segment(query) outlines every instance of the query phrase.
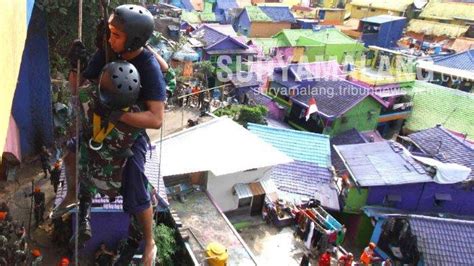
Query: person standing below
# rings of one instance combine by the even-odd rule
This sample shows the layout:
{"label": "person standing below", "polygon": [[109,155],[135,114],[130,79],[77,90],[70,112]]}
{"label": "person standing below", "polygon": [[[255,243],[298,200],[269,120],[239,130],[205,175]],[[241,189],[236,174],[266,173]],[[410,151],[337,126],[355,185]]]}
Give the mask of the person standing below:
{"label": "person standing below", "polygon": [[51,173],[51,169],[50,162],[51,154],[47,149],[45,146],[42,146],[40,154],[40,158],[42,169],[45,175],[44,177],[45,179],[48,177],[48,173]]}
{"label": "person standing below", "polygon": [[360,257],[360,262],[364,265],[370,265],[374,257],[374,251],[376,247],[376,244],[372,242],[371,242],[368,244],[370,245],[365,248]]}
{"label": "person standing below", "polygon": [[43,217],[45,209],[45,196],[44,192],[41,191],[40,187],[36,186],[31,194],[25,194],[25,197],[33,197],[33,209],[35,222],[35,226],[38,227],[43,221],[44,223],[44,219]]}
{"label": "person standing below", "polygon": [[62,160],[60,159],[58,160],[57,160],[53,167],[52,171],[51,169],[50,179],[54,189],[54,192],[57,193],[58,187],[60,183],[60,177],[62,170]]}

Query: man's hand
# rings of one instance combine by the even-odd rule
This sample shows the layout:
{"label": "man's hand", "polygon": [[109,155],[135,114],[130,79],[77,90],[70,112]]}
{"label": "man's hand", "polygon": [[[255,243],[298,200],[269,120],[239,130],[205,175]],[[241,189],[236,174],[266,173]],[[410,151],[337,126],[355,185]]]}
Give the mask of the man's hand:
{"label": "man's hand", "polygon": [[148,243],[146,243],[145,246],[142,258],[143,265],[146,266],[154,266],[155,264],[156,259],[157,247],[154,242]]}
{"label": "man's hand", "polygon": [[68,58],[71,68],[76,68],[77,66],[77,61],[80,59],[83,66],[87,66],[87,52],[85,47],[81,40],[75,39],[77,40],[74,40],[68,52]]}

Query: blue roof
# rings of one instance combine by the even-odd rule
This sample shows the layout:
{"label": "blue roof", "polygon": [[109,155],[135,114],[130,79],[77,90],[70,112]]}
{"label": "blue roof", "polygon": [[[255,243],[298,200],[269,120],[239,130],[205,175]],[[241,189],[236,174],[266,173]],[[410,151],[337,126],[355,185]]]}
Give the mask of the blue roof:
{"label": "blue roof", "polygon": [[315,133],[299,131],[290,129],[284,129],[249,123],[247,129],[293,159],[304,162],[313,163],[320,167],[327,167],[331,166],[330,153],[329,136]]}
{"label": "blue roof", "polygon": [[227,9],[237,8],[239,7],[236,2],[235,0],[217,0],[216,7],[216,9],[221,9],[225,11],[229,10]]}
{"label": "blue roof", "polygon": [[290,7],[280,6],[260,6],[259,8],[268,16],[275,22],[288,22],[295,23],[296,21],[294,17],[289,8]]}
{"label": "blue roof", "polygon": [[181,0],[182,5],[186,11],[194,11],[194,8],[191,2],[191,0]]}
{"label": "blue roof", "polygon": [[332,164],[338,172],[339,171],[343,172],[342,171],[346,170],[346,168],[343,161],[342,160],[338,155],[334,149],[333,145],[337,145],[356,144],[364,143],[368,142],[366,140],[361,133],[354,128],[349,130],[348,130],[341,133],[336,136],[332,137],[330,141],[331,145],[331,156]]}
{"label": "blue roof", "polygon": [[448,56],[440,58],[435,60],[434,64],[437,65],[452,68],[469,71],[474,71],[474,49],[472,49],[467,51]]}
{"label": "blue roof", "polygon": [[308,198],[315,198],[321,201],[322,206],[334,210],[339,210],[338,192],[335,185],[332,181],[332,174],[327,167],[320,167],[310,162],[296,161],[292,163],[280,165],[273,167],[270,176],[279,190],[285,193],[282,194],[289,196],[283,198],[291,198],[295,199]]}
{"label": "blue roof", "polygon": [[204,25],[192,32],[192,36],[205,42],[206,46],[209,46],[216,43],[220,41],[226,37],[226,35],[213,28],[206,25]]}
{"label": "blue roof", "polygon": [[406,20],[406,18],[404,17],[395,16],[385,15],[381,15],[377,16],[369,17],[361,19],[361,21],[366,22],[378,24],[381,24],[393,21],[402,20]]}

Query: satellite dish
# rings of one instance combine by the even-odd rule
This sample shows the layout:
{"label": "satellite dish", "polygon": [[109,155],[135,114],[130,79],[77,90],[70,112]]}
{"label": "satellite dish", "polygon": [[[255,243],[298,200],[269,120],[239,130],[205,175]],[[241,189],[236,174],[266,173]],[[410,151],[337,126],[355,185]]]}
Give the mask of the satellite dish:
{"label": "satellite dish", "polygon": [[418,9],[422,9],[428,2],[428,0],[414,0],[414,6]]}

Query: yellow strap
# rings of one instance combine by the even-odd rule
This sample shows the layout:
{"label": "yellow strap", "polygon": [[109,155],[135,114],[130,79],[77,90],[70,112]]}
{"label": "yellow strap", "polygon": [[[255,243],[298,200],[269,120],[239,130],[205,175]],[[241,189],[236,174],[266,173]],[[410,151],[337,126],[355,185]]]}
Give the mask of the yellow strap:
{"label": "yellow strap", "polygon": [[110,122],[109,122],[107,127],[106,129],[101,127],[101,117],[95,113],[93,115],[93,141],[96,143],[102,143],[105,138],[112,130],[115,126],[115,125]]}

